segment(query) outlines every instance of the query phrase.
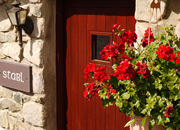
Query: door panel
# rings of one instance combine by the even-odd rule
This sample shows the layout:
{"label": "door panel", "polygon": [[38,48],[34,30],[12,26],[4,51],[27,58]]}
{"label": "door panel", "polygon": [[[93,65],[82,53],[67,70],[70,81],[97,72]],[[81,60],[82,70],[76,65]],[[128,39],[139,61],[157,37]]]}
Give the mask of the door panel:
{"label": "door panel", "polygon": [[[111,33],[110,27],[116,23],[122,25],[120,26],[126,30],[132,29],[130,31],[134,31],[135,27],[134,10],[134,4],[123,6],[122,5],[118,8],[116,4],[114,9],[113,5],[109,4],[109,7],[104,5],[107,1],[100,7],[97,7],[97,5],[93,6],[93,4],[89,5],[81,3],[75,3],[75,0],[65,4],[66,31],[66,73],[67,107],[67,130],[125,130],[124,126],[128,119],[124,114],[120,113],[117,107],[113,106],[109,107],[105,109],[102,105],[102,103],[99,97],[93,98],[89,101],[83,97],[83,92],[85,88],[83,84],[86,82],[94,82],[90,79],[85,80],[83,77],[83,72],[86,65],[94,60],[90,59],[92,56],[92,47],[90,47],[92,43],[91,37],[91,33],[98,32],[103,35],[103,33]],[[112,73],[111,65],[106,62],[100,61],[96,63],[98,67],[106,66],[108,74]],[[120,39],[113,34],[112,39],[115,40],[119,40]],[[135,2],[134,0],[130,0],[129,2]],[[127,130],[130,128],[125,128]]]}

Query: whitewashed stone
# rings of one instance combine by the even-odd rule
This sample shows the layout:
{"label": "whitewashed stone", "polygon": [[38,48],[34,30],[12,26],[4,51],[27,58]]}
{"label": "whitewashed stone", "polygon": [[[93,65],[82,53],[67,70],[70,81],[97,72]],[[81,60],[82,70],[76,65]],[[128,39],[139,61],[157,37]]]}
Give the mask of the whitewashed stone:
{"label": "whitewashed stone", "polygon": [[18,130],[28,130],[23,122],[19,121],[17,121],[17,125],[16,126]]}
{"label": "whitewashed stone", "polygon": [[28,9],[29,11],[29,0],[21,0],[21,5],[19,6],[25,9]]}
{"label": "whitewashed stone", "polygon": [[3,110],[1,111],[0,112],[0,126],[6,129],[8,128],[9,124],[7,115],[8,111],[7,110]]}
{"label": "whitewashed stone", "polygon": [[27,123],[25,123],[26,126],[28,130],[46,130],[40,127],[36,127]]}
{"label": "whitewashed stone", "polygon": [[40,4],[30,4],[30,14],[31,14],[36,17],[38,17],[38,18],[42,16],[42,9],[41,11],[42,7],[42,3]]}
{"label": "whitewashed stone", "polygon": [[0,127],[0,130],[6,130],[4,128]]}
{"label": "whitewashed stone", "polygon": [[23,107],[23,111],[25,120],[25,122],[27,122],[35,126],[40,126],[40,127],[44,126],[46,119],[46,112],[44,106],[40,104],[32,102],[27,102],[29,103],[25,103]]}
{"label": "whitewashed stone", "polygon": [[23,51],[21,47],[20,48],[19,43],[15,42],[6,42],[8,43],[3,43],[2,46],[1,53],[4,55],[8,56],[17,61],[21,61],[22,57],[22,51]]}
{"label": "whitewashed stone", "polygon": [[33,21],[34,25],[34,29],[32,33],[33,34],[30,34],[31,37],[38,38],[45,38],[47,35],[47,27],[45,25],[45,19],[43,18],[35,18],[31,17]]}
{"label": "whitewashed stone", "polygon": [[33,86],[32,90],[33,88],[33,93],[40,93],[38,94],[44,93],[44,80],[43,73],[43,69],[35,68],[34,66],[33,71]]}
{"label": "whitewashed stone", "polygon": [[34,64],[38,66],[41,66],[43,61],[42,60],[42,51],[44,42],[45,41],[41,40],[34,39],[30,41],[25,45],[24,52],[24,54],[23,54],[25,58]]}
{"label": "whitewashed stone", "polygon": [[12,98],[13,92],[13,91],[1,86],[0,87],[0,98]]}
{"label": "whitewashed stone", "polygon": [[5,56],[0,54],[0,60],[5,59],[7,57]]}
{"label": "whitewashed stone", "polygon": [[41,0],[29,0],[30,3],[36,3],[41,2]]}
{"label": "whitewashed stone", "polygon": [[29,101],[30,101],[30,96],[26,95],[23,95],[23,103],[25,103]]}
{"label": "whitewashed stone", "polygon": [[14,130],[16,128],[17,120],[17,119],[11,116],[8,116],[9,124],[9,128],[10,130]]}
{"label": "whitewashed stone", "polygon": [[2,32],[6,32],[14,28],[13,27],[11,24],[9,19],[6,19],[0,22],[0,31]]}
{"label": "whitewashed stone", "polygon": [[8,42],[15,42],[17,37],[15,33],[0,33],[0,41],[1,43]]}
{"label": "whitewashed stone", "polygon": [[8,111],[8,115],[22,122],[24,121],[23,112],[22,111],[14,112]]}
{"label": "whitewashed stone", "polygon": [[22,110],[21,109],[20,105],[17,104],[14,100],[6,98],[1,98],[0,101],[0,109],[4,110],[5,109],[9,109],[7,110],[14,112]]}
{"label": "whitewashed stone", "polygon": [[[145,21],[149,22],[150,18],[150,3],[153,1],[151,0],[136,0],[136,8],[135,15],[135,19],[139,21]],[[166,8],[167,0],[161,0],[161,12],[162,16],[164,16],[166,12]],[[154,12],[152,16],[151,22],[155,23],[156,21],[156,13],[154,8]],[[161,17],[159,9],[157,11],[157,19],[160,19]],[[151,12],[153,12],[152,10]]]}
{"label": "whitewashed stone", "polygon": [[180,28],[180,24],[177,24],[175,30],[175,34],[176,34],[179,39],[180,37],[180,30],[179,32]]}
{"label": "whitewashed stone", "polygon": [[45,99],[45,94],[36,94],[30,99],[33,101],[37,103],[43,104]]}

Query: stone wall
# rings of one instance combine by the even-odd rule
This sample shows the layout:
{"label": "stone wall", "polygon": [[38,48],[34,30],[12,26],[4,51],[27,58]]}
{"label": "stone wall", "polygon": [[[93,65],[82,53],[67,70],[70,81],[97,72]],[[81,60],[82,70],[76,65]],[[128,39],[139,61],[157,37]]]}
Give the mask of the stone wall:
{"label": "stone wall", "polygon": [[[159,31],[161,26],[162,27],[164,22],[165,25],[171,25],[169,24],[176,25],[176,30],[175,32],[179,38],[180,36],[180,24],[179,20],[180,8],[179,9],[180,1],[178,0],[161,0],[161,14],[160,16],[160,12],[158,8],[157,13],[158,25],[158,29]],[[144,32],[148,27],[148,26],[150,19],[150,2],[151,4],[152,0],[136,0],[136,6],[135,19],[137,20],[136,25],[136,32],[138,36],[138,42],[140,43],[141,40],[144,34]],[[153,13],[150,26],[153,31],[154,34],[157,34],[157,30],[156,17],[156,13],[154,9],[154,13]],[[161,20],[161,15],[162,15],[163,20]],[[154,0],[156,1],[158,0]]]}
{"label": "stone wall", "polygon": [[34,25],[34,29],[32,34],[28,35],[23,31],[23,50],[18,44],[18,37],[17,30],[11,25],[9,20],[6,14],[6,9],[12,8],[11,3],[15,0],[0,0],[0,60],[4,60],[9,62],[13,62],[30,65],[32,66],[32,93],[26,93],[10,89],[0,85],[0,130],[56,130],[56,68],[55,47],[56,43],[55,38],[56,34],[55,30],[56,2],[55,0],[21,0],[21,6],[24,8],[29,9],[29,13],[28,15],[33,21]]}

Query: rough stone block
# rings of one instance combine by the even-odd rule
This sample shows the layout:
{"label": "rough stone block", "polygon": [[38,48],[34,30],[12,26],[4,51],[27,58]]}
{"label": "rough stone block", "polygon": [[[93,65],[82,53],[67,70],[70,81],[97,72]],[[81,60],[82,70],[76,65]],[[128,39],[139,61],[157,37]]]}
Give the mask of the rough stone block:
{"label": "rough stone block", "polygon": [[43,69],[35,68],[34,66],[33,71],[33,93],[44,93],[44,80],[43,73]]}
{"label": "rough stone block", "polygon": [[0,130],[6,130],[4,128],[0,127]]}
{"label": "rough stone block", "polygon": [[26,126],[28,130],[46,130],[40,127],[36,127],[27,123],[25,123]]}
{"label": "rough stone block", "polygon": [[25,58],[34,64],[38,66],[41,66],[43,61],[42,60],[42,52],[44,41],[42,40],[33,39],[27,43],[24,49],[24,54],[23,54]]}
{"label": "rough stone block", "polygon": [[45,94],[36,94],[30,99],[33,101],[37,103],[43,104],[45,100]]}
{"label": "rough stone block", "polygon": [[1,86],[0,87],[0,98],[11,98],[13,94],[13,91]]}
{"label": "rough stone block", "polygon": [[42,9],[42,3],[40,4],[30,4],[30,14],[34,15],[32,16],[38,17],[38,18],[42,16],[42,12],[41,7]]}
{"label": "rough stone block", "polygon": [[29,0],[30,3],[36,3],[41,2],[41,0]]}
{"label": "rough stone block", "polygon": [[[149,22],[150,18],[150,3],[153,1],[151,0],[136,0],[136,8],[135,15],[135,19],[139,21],[145,21]],[[167,0],[161,0],[161,11],[162,16],[164,16],[166,11],[166,8]],[[156,13],[154,9],[154,12],[152,16],[151,22],[155,23],[156,21]],[[158,9],[157,11],[157,19],[160,19],[161,17],[160,12]]]}
{"label": "rough stone block", "polygon": [[18,130],[28,130],[23,122],[19,121],[17,121],[17,125],[16,126]]}
{"label": "rough stone block", "polygon": [[14,93],[13,98],[14,96],[14,100],[18,103],[22,105],[23,103],[23,101],[22,94],[18,92],[16,93]]}
{"label": "rough stone block", "polygon": [[6,19],[0,22],[0,31],[2,32],[6,32],[12,29],[13,27],[11,24],[9,19]]}
{"label": "rough stone block", "polygon": [[4,55],[8,56],[17,61],[21,61],[22,57],[22,52],[23,50],[22,49],[17,42],[6,42],[8,43],[3,43],[2,46],[1,53]]}
{"label": "rough stone block", "polygon": [[16,38],[16,34],[11,32],[12,33],[0,33],[0,41],[1,43],[8,42],[15,42],[17,37]]}
{"label": "rough stone block", "polygon": [[40,104],[32,102],[28,102],[24,104],[23,109],[24,116],[25,122],[29,123],[35,126],[38,126],[43,127],[45,125],[46,119],[46,112],[44,106]]}
{"label": "rough stone block", "polygon": [[6,129],[8,128],[9,124],[7,115],[9,115],[7,113],[9,112],[7,110],[3,110],[1,111],[0,112],[0,126]]}
{"label": "rough stone block", "polygon": [[8,109],[8,110],[13,112],[20,111],[21,108],[20,105],[17,104],[14,100],[6,98],[1,98],[0,101],[0,109],[5,110],[3,109]]}
{"label": "rough stone block", "polygon": [[10,130],[14,130],[16,128],[17,120],[17,119],[11,116],[8,116],[9,124],[9,128]]}
{"label": "rough stone block", "polygon": [[47,35],[47,27],[45,26],[46,22],[45,24],[45,19],[43,18],[35,18],[31,17],[33,21],[34,25],[34,29],[32,33],[33,34],[30,34],[31,37],[38,38],[45,38]]}

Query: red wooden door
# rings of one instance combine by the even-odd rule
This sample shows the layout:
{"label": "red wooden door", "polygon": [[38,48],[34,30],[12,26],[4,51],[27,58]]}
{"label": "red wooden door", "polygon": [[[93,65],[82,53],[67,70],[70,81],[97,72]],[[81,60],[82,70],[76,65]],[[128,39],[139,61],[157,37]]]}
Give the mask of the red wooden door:
{"label": "red wooden door", "polygon": [[[65,10],[65,23],[66,31],[64,37],[65,37],[64,41],[65,45],[64,49],[66,49],[66,79],[61,80],[59,77],[58,82],[60,86],[60,82],[66,81],[66,87],[64,99],[67,97],[67,100],[63,100],[67,103],[66,110],[66,118],[63,119],[67,121],[58,120],[58,124],[62,122],[66,123],[66,127],[62,127],[59,124],[59,129],[76,130],[129,130],[129,128],[124,128],[125,123],[130,119],[123,114],[119,112],[118,107],[112,106],[105,109],[102,105],[101,100],[97,97],[88,102],[83,96],[83,92],[85,88],[83,84],[86,82],[90,82],[90,80],[85,80],[83,77],[83,72],[86,65],[91,62],[95,62],[99,66],[107,66],[109,74],[111,70],[111,61],[105,62],[92,57],[94,53],[93,48],[92,36],[95,35],[105,36],[109,36],[111,42],[113,40],[115,41],[119,39],[113,35],[110,28],[112,25],[116,23],[126,30],[135,31],[135,21],[134,17],[135,5],[135,0],[110,0],[95,0],[66,0],[64,4]],[[58,99],[62,101],[62,96]],[[63,93],[59,90],[58,94]],[[61,109],[60,104],[58,108]],[[61,51],[60,47],[58,51]],[[60,71],[57,73],[61,73]]]}

